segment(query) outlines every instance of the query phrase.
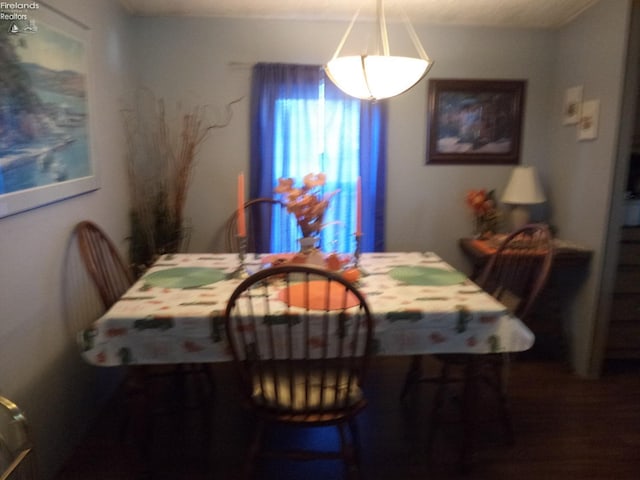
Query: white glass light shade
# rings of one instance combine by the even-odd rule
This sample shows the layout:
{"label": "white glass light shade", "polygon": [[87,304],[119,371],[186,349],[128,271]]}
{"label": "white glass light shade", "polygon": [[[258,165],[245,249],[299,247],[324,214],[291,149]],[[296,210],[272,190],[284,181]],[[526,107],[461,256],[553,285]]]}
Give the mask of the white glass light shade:
{"label": "white glass light shade", "polygon": [[529,205],[543,203],[546,199],[538,178],[537,172],[533,166],[520,166],[513,169],[511,176],[500,201],[506,204],[521,205]]}
{"label": "white glass light shade", "polygon": [[377,16],[378,44],[374,54],[352,55],[341,56],[340,54],[345,43],[359,14],[359,10],[354,16],[332,58],[325,67],[325,71],[334,84],[347,94],[360,99],[373,100],[384,99],[398,95],[408,90],[418,83],[427,73],[433,64],[423,48],[415,31],[405,13],[404,24],[418,54],[418,58],[390,55],[389,41],[384,11],[383,0],[377,0]]}
{"label": "white glass light shade", "polygon": [[351,56],[337,57],[328,62],[325,69],[331,80],[343,91],[349,95],[362,99],[375,100],[396,96],[408,90],[421,80],[427,73],[434,62],[420,58],[382,55],[363,55],[361,56]]}

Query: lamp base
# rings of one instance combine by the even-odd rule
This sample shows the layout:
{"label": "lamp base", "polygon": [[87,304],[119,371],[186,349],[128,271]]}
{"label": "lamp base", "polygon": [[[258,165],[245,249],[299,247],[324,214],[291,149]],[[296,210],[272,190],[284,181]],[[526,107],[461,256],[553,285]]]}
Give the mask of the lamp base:
{"label": "lamp base", "polygon": [[528,224],[530,220],[530,212],[526,206],[517,205],[511,208],[510,215],[511,230],[514,231],[519,229]]}

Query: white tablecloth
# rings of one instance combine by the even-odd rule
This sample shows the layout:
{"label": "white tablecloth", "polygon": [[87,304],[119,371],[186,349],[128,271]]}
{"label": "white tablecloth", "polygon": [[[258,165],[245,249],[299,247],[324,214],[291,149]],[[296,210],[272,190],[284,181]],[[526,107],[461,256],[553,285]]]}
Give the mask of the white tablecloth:
{"label": "white tablecloth", "polygon": [[[163,256],[107,313],[79,336],[85,361],[95,365],[110,366],[130,364],[192,363],[230,361],[231,357],[226,342],[222,317],[228,297],[241,280],[227,277],[238,265],[237,254],[176,254]],[[507,314],[505,308],[433,253],[408,252],[364,253],[360,259],[360,265],[365,274],[358,283],[375,318],[375,351],[380,355],[405,355],[439,353],[472,353],[477,354],[524,351],[532,346],[534,339],[532,332],[519,320]],[[263,267],[263,262],[250,254],[247,269],[254,270]]]}

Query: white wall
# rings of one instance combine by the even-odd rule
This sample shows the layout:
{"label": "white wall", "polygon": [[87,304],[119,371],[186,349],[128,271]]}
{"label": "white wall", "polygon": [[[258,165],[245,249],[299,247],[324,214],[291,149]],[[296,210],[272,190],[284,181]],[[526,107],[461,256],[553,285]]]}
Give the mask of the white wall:
{"label": "white wall", "polygon": [[123,248],[128,229],[128,199],[123,154],[123,138],[118,109],[118,98],[129,83],[130,64],[127,55],[128,19],[117,3],[110,0],[55,0],[56,8],[91,28],[91,47],[90,66],[93,82],[91,120],[95,147],[93,151],[100,173],[101,188],[97,191],[0,220],[0,379],[0,393],[12,399],[26,410],[36,439],[36,449],[43,479],[49,478],[63,462],[109,392],[115,371],[90,367],[81,360],[76,347],[67,331],[63,310],[62,276],[65,269],[65,251],[72,227],[81,219],[88,218],[98,221]]}
{"label": "white wall", "polygon": [[468,269],[468,265],[457,246],[458,238],[472,234],[471,218],[464,201],[465,193],[471,189],[495,189],[499,197],[506,184],[511,166],[472,165],[456,166],[425,165],[426,146],[427,82],[429,78],[479,78],[522,79],[527,81],[526,99],[521,158],[523,163],[535,165],[540,169],[544,184],[548,144],[539,140],[546,135],[545,119],[549,116],[549,97],[553,60],[553,34],[539,30],[518,31],[506,29],[425,27],[418,30],[430,55],[436,62],[423,84],[390,102],[388,157],[389,161],[387,248],[391,250],[433,250],[460,269]]}
{"label": "white wall", "polygon": [[[256,62],[277,62],[323,64],[332,54],[346,27],[344,23],[327,22],[185,18],[146,18],[136,20],[138,71],[142,84],[149,87],[171,105],[179,101],[218,105],[245,95],[229,127],[216,132],[202,149],[187,206],[187,214],[194,226],[191,250],[222,248],[216,235],[234,206],[235,184],[231,180],[241,170],[248,171],[249,122],[248,114],[251,65]],[[402,96],[390,100],[388,154],[389,158],[387,248],[391,250],[435,250],[458,268],[468,268],[457,247],[457,238],[471,234],[472,222],[464,203],[465,192],[472,188],[504,188],[511,167],[500,166],[425,166],[427,80],[423,80],[419,85]],[[547,135],[546,120],[549,115],[553,57],[553,33],[540,30],[517,31],[508,29],[415,27],[435,64],[427,78],[498,78],[528,80],[522,156],[523,162],[538,165],[544,174],[548,155],[548,143],[537,140]],[[399,53],[403,53],[408,46],[402,35],[403,29],[393,25],[397,38],[402,40]],[[246,65],[231,66],[235,61]],[[392,51],[399,45],[391,43]]]}
{"label": "white wall", "polygon": [[[598,320],[596,313],[599,291],[606,285],[601,284],[605,249],[617,151],[620,111],[623,90],[630,5],[629,0],[608,0],[597,4],[559,32],[555,52],[555,85],[553,97],[554,107],[548,120],[550,148],[550,197],[554,212],[554,223],[559,225],[559,236],[580,242],[594,251],[589,277],[577,297],[570,315],[568,329],[571,339],[571,356],[577,371],[583,375],[596,373],[589,370],[595,325]],[[584,100],[600,99],[599,131],[597,140],[576,142],[576,127],[562,126],[560,110],[565,89],[577,85],[584,85]]]}

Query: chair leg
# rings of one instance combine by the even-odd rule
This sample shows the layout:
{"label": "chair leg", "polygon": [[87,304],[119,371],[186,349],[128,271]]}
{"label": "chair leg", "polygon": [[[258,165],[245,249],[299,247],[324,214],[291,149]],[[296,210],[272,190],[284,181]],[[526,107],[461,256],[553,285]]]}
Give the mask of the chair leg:
{"label": "chair leg", "polygon": [[359,455],[357,451],[356,441],[357,433],[353,436],[357,429],[354,421],[350,421],[349,425],[351,433],[351,441],[349,441],[349,436],[346,430],[346,425],[343,423],[338,424],[337,427],[339,433],[341,448],[341,453],[345,469],[345,477],[351,480],[355,480],[359,478]]}
{"label": "chair leg", "polygon": [[251,479],[255,471],[256,465],[260,451],[262,450],[262,444],[265,427],[265,423],[263,419],[258,419],[255,428],[252,440],[248,452],[246,461],[243,470],[243,478],[247,480]]}
{"label": "chair leg", "polygon": [[502,419],[505,432],[507,445],[513,445],[515,442],[515,437],[507,390],[508,379],[510,363],[510,357],[508,354],[504,354],[500,363],[496,364],[495,371],[497,378],[498,392],[502,413]]}
{"label": "chair leg", "polygon": [[427,454],[429,458],[431,457],[436,434],[440,424],[440,417],[442,410],[446,390],[446,386],[449,382],[450,370],[450,366],[445,360],[441,366],[439,377],[436,378],[436,385],[430,418],[427,440]]}
{"label": "chair leg", "polygon": [[151,447],[154,424],[150,404],[151,395],[147,369],[143,366],[131,366],[127,367],[123,386],[124,392],[123,404],[121,405],[122,417],[119,432],[121,443],[126,442],[130,438],[140,469],[138,478],[143,479],[152,477]]}
{"label": "chair leg", "polygon": [[420,380],[423,374],[422,369],[422,355],[413,355],[411,359],[411,363],[408,371],[405,378],[402,390],[401,391],[400,399],[403,400],[409,392]]}
{"label": "chair leg", "polygon": [[215,401],[214,391],[210,390],[209,384],[203,382],[201,377],[202,373],[198,372],[198,378],[196,378],[196,387],[197,404],[199,404],[201,421],[203,422],[205,438],[208,443],[211,439],[213,434],[212,429],[212,412],[213,404]]}
{"label": "chair leg", "polygon": [[215,393],[215,386],[212,374],[211,373],[206,364],[189,364],[189,375],[193,380],[193,384],[195,396],[195,407],[206,409],[209,399],[214,397]]}
{"label": "chair leg", "polygon": [[509,397],[507,391],[510,361],[510,356],[507,354],[501,354],[494,363],[494,361],[489,363],[486,373],[482,375],[482,379],[487,383],[498,404],[500,419],[504,432],[506,445],[513,445],[515,442],[515,438],[509,402]]}
{"label": "chair leg", "polygon": [[211,395],[215,394],[216,386],[214,376],[212,372],[209,364],[204,364],[201,366],[206,379],[206,383],[208,384],[210,391]]}
{"label": "chair leg", "polygon": [[470,355],[465,366],[462,406],[463,420],[463,440],[460,459],[460,465],[463,472],[468,472],[471,468],[475,451],[475,444],[477,432],[477,420],[478,384],[480,375],[479,371],[480,367],[480,360],[474,355]]}
{"label": "chair leg", "polygon": [[355,457],[355,461],[359,470],[362,465],[362,449],[360,433],[356,417],[349,421],[349,425],[351,434]]}

